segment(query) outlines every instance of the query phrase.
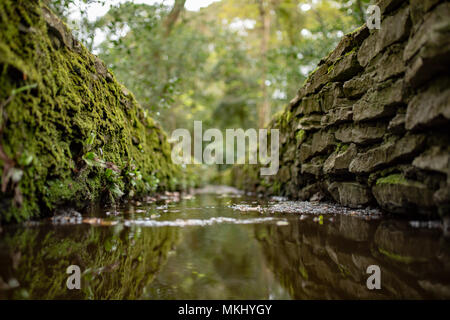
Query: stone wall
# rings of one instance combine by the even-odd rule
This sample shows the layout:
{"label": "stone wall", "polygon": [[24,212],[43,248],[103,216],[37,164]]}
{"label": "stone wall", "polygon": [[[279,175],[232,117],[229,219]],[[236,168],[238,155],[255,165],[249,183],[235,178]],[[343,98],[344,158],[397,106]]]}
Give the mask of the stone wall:
{"label": "stone wall", "polygon": [[336,49],[321,61],[283,113],[271,122],[270,128],[280,128],[280,170],[276,176],[263,179],[257,177],[253,168],[247,168],[243,179],[242,169],[235,169],[235,180],[238,185],[264,192],[284,195],[305,200],[332,199],[348,207],[368,206],[377,204],[388,211],[398,213],[448,214],[450,197],[449,131],[450,105],[450,3],[446,1],[432,0],[425,1],[415,0],[406,1],[384,0],[378,2],[382,12],[381,30],[370,30],[364,26],[343,37]]}
{"label": "stone wall", "polygon": [[113,74],[100,59],[92,54],[73,37],[68,27],[52,13],[42,1],[27,1],[1,0],[0,5],[0,169],[1,180],[0,201],[0,221],[22,220],[53,213],[58,206],[70,206],[80,208],[93,201],[106,200],[114,201],[123,197],[133,197],[154,191],[157,187],[164,189],[176,187],[179,170],[171,161],[171,150],[165,134],[159,126],[136,101],[132,94],[116,80]]}

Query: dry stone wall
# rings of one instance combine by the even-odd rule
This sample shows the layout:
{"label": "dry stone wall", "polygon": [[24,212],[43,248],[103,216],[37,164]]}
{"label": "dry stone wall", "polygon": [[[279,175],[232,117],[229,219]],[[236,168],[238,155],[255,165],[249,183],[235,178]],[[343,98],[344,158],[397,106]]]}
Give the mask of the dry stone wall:
{"label": "dry stone wall", "polygon": [[245,179],[235,174],[235,182],[249,189],[284,195],[305,200],[320,200],[333,199],[344,206],[355,207],[377,205],[388,211],[395,213],[445,215],[449,213],[450,192],[449,185],[449,140],[448,128],[450,116],[450,7],[449,1],[429,0],[414,0],[406,1],[384,0],[378,2],[382,15],[381,29],[369,30],[365,25],[344,37],[333,52],[321,60],[317,68],[309,77],[283,114],[272,121],[270,127],[280,129],[280,169],[278,175],[260,180],[249,168]]}

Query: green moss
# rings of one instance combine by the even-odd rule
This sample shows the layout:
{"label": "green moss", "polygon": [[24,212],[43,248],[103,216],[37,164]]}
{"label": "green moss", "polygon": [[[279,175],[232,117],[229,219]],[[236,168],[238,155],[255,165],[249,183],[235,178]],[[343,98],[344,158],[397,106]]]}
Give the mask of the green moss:
{"label": "green moss", "polygon": [[422,187],[423,185],[419,182],[406,179],[403,175],[404,174],[391,174],[391,175],[381,178],[380,178],[376,181],[376,185],[387,184],[399,184],[413,186]]}
{"label": "green moss", "polygon": [[388,251],[383,249],[384,248],[378,248],[378,249],[380,253],[397,262],[408,264],[412,263],[414,260],[414,258],[407,256],[402,256]]}
{"label": "green moss", "polygon": [[305,140],[306,136],[306,131],[302,129],[303,130],[299,130],[296,134],[296,138],[297,144],[300,144]]}
{"label": "green moss", "polygon": [[[22,254],[15,267],[11,268],[12,276],[19,281],[20,287],[4,293],[11,299],[137,299],[145,297],[145,289],[153,280],[157,272],[167,260],[169,252],[179,243],[179,231],[175,228],[158,228],[142,230],[136,227],[124,228],[120,226],[106,228],[75,228],[68,230],[64,233],[40,228],[21,228],[15,231],[7,231],[3,235],[2,243],[8,248],[12,248]],[[67,290],[65,283],[67,279],[66,268],[72,264],[79,265],[82,271],[82,284],[80,290]]]}
{"label": "green moss", "polygon": [[349,145],[347,144],[338,143],[335,150],[336,153],[340,153],[344,152],[348,149]]}
{"label": "green moss", "polygon": [[[69,199],[74,206],[82,206],[86,199],[93,201],[102,198],[118,199],[121,193],[115,191],[118,186],[128,197],[149,193],[148,180],[157,177],[159,189],[177,188],[176,177],[181,174],[180,169],[171,162],[171,150],[164,132],[146,113],[131,94],[124,94],[123,86],[116,82],[113,74],[105,75],[99,68],[100,62],[81,45],[76,43],[72,48],[67,47],[48,28],[42,13],[45,7],[41,1],[19,1],[5,0],[0,3],[0,103],[8,102],[4,108],[5,117],[0,120],[1,129],[0,146],[15,169],[23,171],[23,177],[16,183],[9,183],[6,192],[1,194],[0,203],[4,209],[0,215],[0,220],[23,220],[50,213],[56,205]],[[105,173],[111,165],[118,170],[117,182],[112,183]],[[97,165],[89,165],[81,158],[88,152],[95,152]],[[135,182],[126,173],[137,169],[143,178]],[[0,163],[0,172],[5,170],[5,158]],[[18,25],[22,25],[29,31],[18,31]]]}

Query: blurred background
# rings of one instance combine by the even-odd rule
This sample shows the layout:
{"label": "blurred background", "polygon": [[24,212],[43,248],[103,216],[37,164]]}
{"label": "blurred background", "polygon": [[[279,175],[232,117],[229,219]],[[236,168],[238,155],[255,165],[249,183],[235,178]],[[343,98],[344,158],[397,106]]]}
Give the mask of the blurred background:
{"label": "blurred background", "polygon": [[158,120],[169,135],[175,128],[184,128],[193,131],[193,120],[203,120],[203,128],[260,128],[265,126],[273,115],[283,109],[321,59],[327,55],[337,44],[342,36],[363,24],[369,0],[175,0],[167,1],[145,0],[136,1],[118,0],[47,0],[49,5],[73,30],[77,38],[104,61],[117,77],[135,96],[152,117]]}

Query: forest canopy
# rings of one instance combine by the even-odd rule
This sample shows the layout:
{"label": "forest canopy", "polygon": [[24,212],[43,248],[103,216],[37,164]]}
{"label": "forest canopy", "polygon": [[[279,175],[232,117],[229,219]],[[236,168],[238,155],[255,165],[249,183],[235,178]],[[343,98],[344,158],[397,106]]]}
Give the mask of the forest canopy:
{"label": "forest canopy", "polygon": [[[364,21],[369,0],[234,0],[206,1],[209,5],[194,11],[189,9],[189,3],[202,3],[194,0],[152,1],[48,0],[50,7],[66,21],[80,40],[103,60],[125,86],[130,89],[141,104],[169,133],[177,128],[193,128],[193,119],[202,120],[205,126],[220,128],[240,127],[246,128],[266,125],[272,116],[285,106],[321,59],[334,48],[342,36],[360,26]],[[93,16],[94,7],[107,14]]]}

